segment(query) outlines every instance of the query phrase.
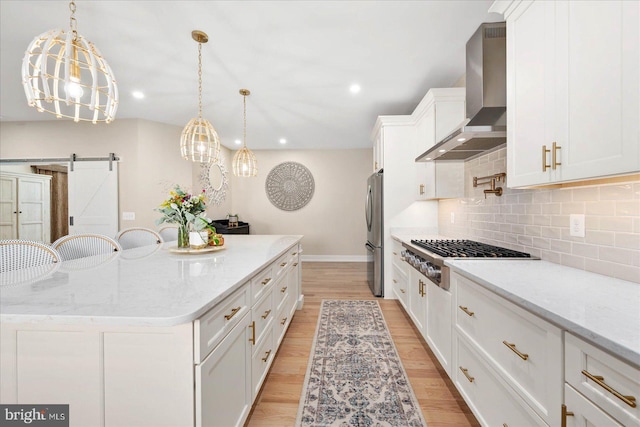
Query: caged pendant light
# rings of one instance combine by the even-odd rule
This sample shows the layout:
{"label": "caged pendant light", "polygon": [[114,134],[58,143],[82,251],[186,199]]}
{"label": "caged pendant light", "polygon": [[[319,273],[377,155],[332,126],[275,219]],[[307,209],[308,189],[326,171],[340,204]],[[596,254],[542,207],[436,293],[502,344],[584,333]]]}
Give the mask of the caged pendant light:
{"label": "caged pendant light", "polygon": [[96,47],[77,32],[77,22],[75,18],[76,5],[72,0],[69,5],[70,12],[70,29],[66,32],[61,29],[50,30],[34,38],[25,53],[22,65],[22,81],[29,106],[35,107],[39,112],[49,112],[59,118],[67,118],[78,121],[104,122],[109,123],[114,120],[118,104],[118,91],[115,78],[111,69]]}
{"label": "caged pendant light", "polygon": [[191,37],[198,43],[198,79],[199,107],[198,117],[191,119],[182,132],[180,145],[182,157],[186,160],[203,163],[214,163],[218,162],[220,150],[220,142],[218,134],[209,121],[202,118],[202,44],[208,42],[208,35],[202,31],[194,30]]}
{"label": "caged pendant light", "polygon": [[243,96],[244,117],[243,140],[243,147],[235,153],[232,161],[233,171],[234,175],[240,177],[256,177],[258,172],[257,165],[257,160],[255,154],[247,148],[246,143],[246,96],[250,95],[250,91],[247,89],[240,89],[239,93]]}

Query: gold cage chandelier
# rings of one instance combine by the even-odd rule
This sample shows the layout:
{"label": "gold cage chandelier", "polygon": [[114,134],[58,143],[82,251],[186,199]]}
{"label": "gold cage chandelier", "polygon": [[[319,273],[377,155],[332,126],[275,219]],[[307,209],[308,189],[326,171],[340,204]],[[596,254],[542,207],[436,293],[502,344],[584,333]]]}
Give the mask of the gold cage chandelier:
{"label": "gold cage chandelier", "polygon": [[255,154],[247,148],[246,143],[246,98],[251,92],[247,89],[240,89],[239,93],[243,96],[244,117],[243,138],[243,147],[235,153],[232,162],[233,172],[235,176],[242,177],[256,177],[258,172],[257,165],[257,160]]}
{"label": "gold cage chandelier", "polygon": [[220,151],[220,142],[218,134],[209,121],[202,117],[202,44],[208,42],[208,37],[206,33],[195,29],[192,33],[192,37],[198,44],[198,81],[199,85],[198,90],[199,97],[198,112],[198,117],[191,119],[182,131],[180,145],[182,157],[186,160],[203,163],[213,163],[218,162]]}
{"label": "gold cage chandelier", "polygon": [[76,121],[104,122],[109,123],[114,120],[118,104],[118,91],[114,73],[93,43],[83,38],[77,31],[77,22],[75,18],[76,5],[72,0],[69,5],[70,14],[70,29],[66,32],[61,29],[50,30],[35,37],[28,47],[22,62],[22,81],[29,106],[35,107],[39,112],[49,112],[59,118],[68,118]]}

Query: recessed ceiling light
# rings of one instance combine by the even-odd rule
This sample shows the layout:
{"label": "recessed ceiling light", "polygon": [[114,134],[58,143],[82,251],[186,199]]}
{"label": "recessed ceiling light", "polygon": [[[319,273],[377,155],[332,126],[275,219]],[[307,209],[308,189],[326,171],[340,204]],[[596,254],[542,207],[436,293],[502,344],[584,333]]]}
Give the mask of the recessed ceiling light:
{"label": "recessed ceiling light", "polygon": [[143,99],[145,96],[143,92],[138,90],[132,92],[132,96],[137,99]]}
{"label": "recessed ceiling light", "polygon": [[241,140],[240,139],[237,139],[233,142],[237,145],[240,145],[241,144]]}
{"label": "recessed ceiling light", "polygon": [[444,149],[440,149],[439,152],[442,153],[446,152],[446,150]]}
{"label": "recessed ceiling light", "polygon": [[433,159],[429,157],[424,160],[430,161],[428,160],[432,160]]}
{"label": "recessed ceiling light", "polygon": [[467,139],[463,137],[462,138],[458,138],[457,141],[459,142],[463,142]]}
{"label": "recessed ceiling light", "polygon": [[360,92],[361,90],[361,86],[357,84],[352,84],[349,88],[350,92],[354,94],[356,94]]}
{"label": "recessed ceiling light", "polygon": [[288,141],[284,138],[282,138],[279,140],[280,144],[286,144],[287,142]]}

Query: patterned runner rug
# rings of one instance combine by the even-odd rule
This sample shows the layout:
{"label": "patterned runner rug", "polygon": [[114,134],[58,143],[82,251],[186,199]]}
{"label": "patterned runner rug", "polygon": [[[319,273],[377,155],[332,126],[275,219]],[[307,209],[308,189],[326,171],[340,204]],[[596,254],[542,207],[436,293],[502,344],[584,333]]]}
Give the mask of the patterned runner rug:
{"label": "patterned runner rug", "polygon": [[323,300],[300,403],[296,425],[309,427],[332,426],[348,427],[357,426],[395,426],[422,427],[426,426],[420,407],[414,395],[388,330],[377,301]]}

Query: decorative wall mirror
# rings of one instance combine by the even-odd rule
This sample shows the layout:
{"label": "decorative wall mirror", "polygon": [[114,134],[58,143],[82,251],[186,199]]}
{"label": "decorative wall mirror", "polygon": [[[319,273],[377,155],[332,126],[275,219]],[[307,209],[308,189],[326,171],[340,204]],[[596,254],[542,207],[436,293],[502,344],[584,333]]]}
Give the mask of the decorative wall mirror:
{"label": "decorative wall mirror", "polygon": [[201,164],[200,181],[201,184],[206,191],[207,197],[210,203],[214,205],[220,205],[226,198],[226,194],[228,187],[228,182],[227,171],[224,164],[224,160],[221,156],[218,162],[206,164]]}

